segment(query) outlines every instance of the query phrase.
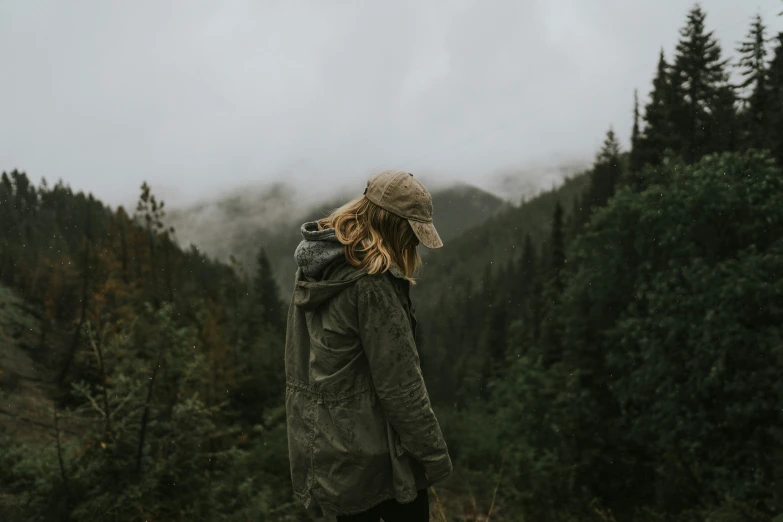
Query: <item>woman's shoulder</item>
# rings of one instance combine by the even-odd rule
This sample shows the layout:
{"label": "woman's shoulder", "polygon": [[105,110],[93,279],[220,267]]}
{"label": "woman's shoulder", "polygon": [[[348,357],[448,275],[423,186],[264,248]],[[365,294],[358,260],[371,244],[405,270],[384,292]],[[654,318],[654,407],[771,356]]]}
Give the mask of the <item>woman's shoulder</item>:
{"label": "woman's shoulder", "polygon": [[391,294],[398,295],[409,283],[399,269],[396,269],[397,274],[391,269],[382,272],[371,274],[366,274],[358,280],[356,285],[358,290],[365,293],[369,292]]}

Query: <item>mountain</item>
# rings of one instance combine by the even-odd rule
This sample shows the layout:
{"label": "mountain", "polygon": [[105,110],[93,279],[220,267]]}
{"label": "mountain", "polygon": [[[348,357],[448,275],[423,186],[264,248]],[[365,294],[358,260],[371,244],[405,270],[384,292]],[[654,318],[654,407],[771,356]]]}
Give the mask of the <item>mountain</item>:
{"label": "mountain", "polygon": [[[166,219],[167,223],[175,228],[178,241],[183,244],[193,243],[206,253],[220,260],[227,260],[232,256],[249,272],[252,268],[259,249],[264,247],[278,282],[285,293],[294,275],[293,252],[301,238],[299,230],[301,224],[323,216],[354,196],[347,194],[305,208],[298,203],[295,190],[286,184],[278,183],[258,189],[242,189],[221,198],[170,211]],[[444,244],[512,206],[501,198],[468,184],[459,184],[432,191],[435,222]],[[426,249],[422,249],[422,254],[427,255]]]}
{"label": "mountain", "polygon": [[419,307],[423,311],[434,310],[440,300],[448,297],[448,291],[454,285],[464,281],[477,282],[487,266],[499,267],[520,255],[525,235],[529,233],[537,246],[543,242],[549,233],[553,209],[558,200],[567,211],[572,208],[574,199],[580,196],[588,185],[589,177],[583,173],[571,177],[567,177],[559,187],[543,192],[520,205],[508,205],[491,216],[446,243],[438,252],[424,258],[426,274],[414,289],[422,303]]}
{"label": "mountain", "polygon": [[488,177],[482,185],[487,191],[515,204],[529,200],[537,195],[561,186],[565,180],[578,174],[590,168],[590,162],[577,158],[555,156],[548,161],[540,164],[529,165],[523,168],[517,168],[498,172]]}
{"label": "mountain", "polygon": [[211,256],[224,261],[231,255],[242,259],[247,241],[255,241],[257,245],[261,236],[272,234],[281,229],[290,226],[292,218],[301,214],[304,210],[297,201],[295,190],[290,186],[283,183],[275,183],[261,187],[245,187],[210,200],[201,201],[188,207],[170,209],[166,218],[167,225],[175,226],[177,241],[184,246],[192,243]]}

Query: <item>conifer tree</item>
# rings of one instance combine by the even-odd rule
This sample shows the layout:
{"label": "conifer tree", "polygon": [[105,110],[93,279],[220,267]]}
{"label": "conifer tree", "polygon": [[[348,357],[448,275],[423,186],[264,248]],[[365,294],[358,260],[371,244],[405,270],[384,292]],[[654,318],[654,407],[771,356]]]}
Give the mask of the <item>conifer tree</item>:
{"label": "conifer tree", "polygon": [[93,280],[92,251],[93,236],[92,211],[93,196],[90,193],[88,201],[86,218],[84,228],[84,234],[82,242],[81,271],[80,312],[79,316],[78,323],[75,329],[63,362],[62,367],[58,375],[58,384],[62,385],[66,382],[66,378],[71,370],[74,358],[82,340],[82,332],[91,303],[90,294],[91,284]]}
{"label": "conifer tree", "polygon": [[520,307],[520,315],[527,339],[536,339],[539,326],[539,319],[537,311],[539,309],[540,301],[539,275],[537,269],[537,265],[538,261],[532,239],[529,233],[526,233],[524,241],[523,252],[520,260],[519,275],[519,285],[517,289]]}
{"label": "conifer tree", "polygon": [[550,280],[555,282],[556,288],[560,289],[562,283],[561,278],[561,273],[565,266],[565,252],[563,222],[563,218],[564,214],[562,206],[557,200],[553,213],[550,247],[550,261],[549,274]]}
{"label": "conifer tree", "polygon": [[[137,203],[136,212],[136,217],[139,222],[143,222],[146,230],[149,246],[152,301],[156,307],[160,307],[160,301],[157,275],[159,268],[156,245],[160,240],[160,235],[165,229],[162,219],[165,215],[164,207],[165,203],[162,201],[159,203],[151,192],[151,187],[144,181],[141,187],[141,194]],[[166,273],[167,279],[170,274]]]}
{"label": "conifer tree", "polygon": [[636,173],[643,165],[641,156],[640,143],[641,137],[640,133],[639,118],[640,118],[639,109],[638,90],[634,89],[633,123],[631,139],[630,164],[630,171]]}
{"label": "conifer tree", "polygon": [[761,16],[757,14],[754,18],[747,36],[738,49],[741,56],[738,66],[742,68],[742,75],[745,79],[739,86],[744,92],[743,100],[744,104],[742,118],[745,129],[744,141],[749,146],[755,148],[762,148],[766,146],[768,140],[769,120],[769,105],[768,100],[770,92],[768,78],[770,72],[767,68],[766,27],[763,23]]}
{"label": "conifer tree", "polygon": [[547,278],[544,286],[543,297],[542,323],[540,328],[542,344],[539,349],[545,363],[549,364],[560,358],[562,354],[561,339],[561,333],[559,325],[558,309],[563,288],[562,274],[566,263],[564,237],[563,207],[557,200],[553,213],[548,256],[548,265],[546,269]]}
{"label": "conifer tree", "polygon": [[587,192],[586,204],[588,216],[594,208],[604,206],[614,193],[621,176],[622,170],[620,158],[620,145],[614,132],[610,127],[603,145],[596,157],[595,163],[590,175],[590,185]]}
{"label": "conifer tree", "polygon": [[780,166],[783,166],[783,31],[777,35],[775,48],[773,57],[769,65],[769,93],[768,108],[769,116],[768,120],[770,133],[768,142],[768,146]]}
{"label": "conifer tree", "polygon": [[676,147],[678,141],[673,120],[674,95],[671,83],[671,66],[667,63],[663,50],[661,50],[649,102],[645,108],[644,120],[645,124],[643,132],[639,140],[638,149],[638,161],[642,164],[647,164],[658,165],[667,149]]}
{"label": "conifer tree", "polygon": [[711,31],[706,31],[705,24],[706,14],[697,3],[688,14],[686,24],[680,31],[681,37],[677,45],[675,60],[672,69],[672,88],[676,105],[673,120],[680,143],[680,151],[686,162],[694,162],[707,153],[731,149],[735,142],[735,95],[728,81],[727,60],[722,59],[720,46]]}
{"label": "conifer tree", "polygon": [[519,276],[519,286],[517,291],[523,304],[527,300],[532,290],[532,285],[533,281],[536,277],[536,262],[535,249],[529,232],[525,234],[522,256],[520,257]]}
{"label": "conifer tree", "polygon": [[259,251],[256,261],[257,262],[255,275],[253,283],[254,298],[258,307],[258,318],[263,326],[269,330],[277,332],[283,331],[284,319],[278,287],[273,275],[270,262],[264,248]]}

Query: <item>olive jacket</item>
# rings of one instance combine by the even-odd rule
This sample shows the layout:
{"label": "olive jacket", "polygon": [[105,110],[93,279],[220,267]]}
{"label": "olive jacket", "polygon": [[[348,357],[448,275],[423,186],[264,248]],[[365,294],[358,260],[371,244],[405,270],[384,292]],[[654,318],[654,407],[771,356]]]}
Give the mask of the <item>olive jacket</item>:
{"label": "olive jacket", "polygon": [[291,476],[294,493],[307,508],[314,499],[326,516],[358,513],[392,497],[402,503],[413,502],[418,491],[447,477],[452,472],[452,463],[424,383],[414,338],[416,326],[415,311],[409,297],[409,283],[396,267],[382,274],[368,275],[347,262],[332,229],[318,231],[313,222],[302,225],[303,240],[295,255],[299,266],[288,314],[285,352],[287,428]]}

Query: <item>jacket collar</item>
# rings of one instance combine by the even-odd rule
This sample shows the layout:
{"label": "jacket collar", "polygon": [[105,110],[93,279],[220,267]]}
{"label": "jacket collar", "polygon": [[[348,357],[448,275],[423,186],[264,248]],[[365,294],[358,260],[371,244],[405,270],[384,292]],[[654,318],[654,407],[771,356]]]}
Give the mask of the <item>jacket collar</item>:
{"label": "jacket collar", "polygon": [[392,275],[396,277],[404,280],[407,281],[407,279],[403,272],[395,265],[391,264],[388,269],[388,270]]}

